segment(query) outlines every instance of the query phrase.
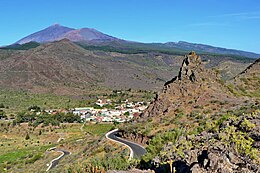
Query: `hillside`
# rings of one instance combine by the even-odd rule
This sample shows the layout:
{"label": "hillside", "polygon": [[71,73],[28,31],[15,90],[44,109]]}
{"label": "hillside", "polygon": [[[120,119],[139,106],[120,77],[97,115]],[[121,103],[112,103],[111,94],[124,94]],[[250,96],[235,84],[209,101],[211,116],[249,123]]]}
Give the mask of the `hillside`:
{"label": "hillside", "polygon": [[42,45],[36,48],[25,51],[17,52],[0,61],[0,72],[1,70],[0,82],[2,87],[28,89],[34,92],[51,92],[59,94],[75,94],[80,91],[93,86],[97,87],[120,88],[155,89],[158,85],[157,83],[161,84],[174,72],[174,68],[170,69],[169,67],[179,60],[172,56],[166,55],[147,54],[129,55],[96,51],[88,51],[67,40],[63,40],[61,41]]}
{"label": "hillside", "polygon": [[237,104],[240,104],[239,100],[235,99],[229,92],[221,83],[218,75],[214,72],[203,67],[201,57],[192,52],[187,56],[185,56],[178,75],[171,80],[165,83],[163,90],[158,95],[143,116],[145,117],[152,116],[160,116],[166,114],[169,116],[173,115],[177,112],[181,112],[186,114],[189,113],[195,109],[200,113],[203,107],[203,111],[208,111],[212,112],[219,111],[218,104],[214,104],[214,102],[221,101],[223,104],[222,109],[229,107],[233,102],[237,102]]}
{"label": "hillside", "polygon": [[257,59],[256,61],[246,68],[246,69],[236,76],[230,81],[228,86],[229,86],[230,91],[239,96],[241,96],[258,97],[259,99],[260,95],[260,59]]}
{"label": "hillside", "polygon": [[[0,80],[1,86],[6,88],[23,89],[32,91],[38,93],[44,93],[49,92],[57,94],[68,94],[72,95],[79,94],[86,89],[103,87],[117,89],[126,89],[131,88],[135,89],[158,90],[163,83],[173,75],[171,74],[177,74],[179,66],[184,58],[178,55],[173,55],[158,53],[151,51],[148,53],[129,54],[110,52],[99,50],[87,50],[67,40],[61,40],[61,41],[45,44],[26,50],[19,51],[11,50],[0,50],[0,56],[4,56],[0,61],[0,69],[1,73]],[[235,68],[229,76],[233,77],[243,70],[241,69],[248,64],[251,60],[241,60],[226,56],[218,56],[204,55],[203,60],[209,68],[217,67],[225,61],[229,60],[235,63],[241,64],[241,68]],[[221,74],[224,75],[234,66],[231,66]]]}
{"label": "hillside", "polygon": [[[79,95],[82,91],[101,88],[124,89],[132,88],[133,89],[158,90],[173,74],[177,74],[179,66],[184,58],[177,54],[173,55],[154,52],[150,51],[146,53],[119,53],[102,50],[85,49],[67,40],[63,40],[51,43],[42,44],[28,50],[0,50],[0,73],[1,71],[0,82],[2,88],[25,89],[37,93],[46,93],[50,92],[55,94],[68,95]],[[226,78],[232,78],[242,71],[252,60],[248,59],[237,59],[229,56],[203,55],[202,59],[208,68],[214,68],[218,69],[223,62],[229,61],[238,65],[235,69],[234,66],[227,66],[225,70],[219,72]]]}
{"label": "hillside", "polygon": [[[259,99],[253,95],[248,96],[238,95],[231,91],[229,85],[222,82],[219,77],[217,72],[210,69],[206,69],[200,57],[194,52],[186,55],[180,67],[178,75],[171,80],[165,83],[162,91],[158,93],[154,100],[140,117],[128,124],[121,127],[121,136],[146,145],[147,153],[142,159],[138,168],[147,169],[152,169],[156,172],[167,172],[176,171],[181,173],[192,172],[192,173],[203,172],[211,173],[216,172],[259,172],[259,159],[260,155],[259,146],[259,126],[260,114]],[[240,80],[242,76],[254,78],[256,82],[248,83],[251,91],[257,92],[259,87],[259,65],[257,60],[233,80]],[[237,88],[237,82],[232,84]],[[227,83],[235,82],[232,80]]]}

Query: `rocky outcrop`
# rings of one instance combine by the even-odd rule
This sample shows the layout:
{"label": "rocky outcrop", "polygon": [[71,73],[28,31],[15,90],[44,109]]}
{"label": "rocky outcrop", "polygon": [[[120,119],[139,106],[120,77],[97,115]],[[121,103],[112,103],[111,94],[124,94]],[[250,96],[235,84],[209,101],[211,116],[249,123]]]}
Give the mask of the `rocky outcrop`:
{"label": "rocky outcrop", "polygon": [[[197,135],[189,135],[180,137],[174,145],[170,142],[165,144],[161,152],[167,154],[168,160],[173,160],[172,166],[178,173],[219,173],[217,172],[226,173],[249,173],[260,172],[259,161],[259,155],[260,129],[259,125],[260,121],[260,110],[247,115],[245,114],[239,117],[235,116],[231,116],[225,121],[223,121],[215,131],[204,131]],[[157,157],[153,160],[156,165],[163,163],[164,157]]]}
{"label": "rocky outcrop", "polygon": [[[259,102],[243,97],[237,97],[219,78],[217,72],[205,68],[201,59],[194,51],[186,55],[180,68],[178,75],[171,80],[165,83],[163,90],[157,95],[144,114],[141,115],[140,122],[148,126],[145,121],[149,120],[154,128],[150,134],[157,136],[150,141],[156,140],[155,144],[148,140],[148,153],[144,160],[150,161],[153,165],[153,169],[157,172],[169,172],[170,169],[179,173],[218,173],[259,172],[259,136],[260,132],[259,127],[260,119]],[[243,73],[249,76],[257,71],[256,65],[252,65]],[[160,142],[164,142],[162,149],[154,150]],[[159,122],[163,118],[168,122]],[[150,148],[153,152],[149,153]],[[156,154],[152,153],[156,150]],[[149,154],[153,155],[150,158]]]}
{"label": "rocky outcrop", "polygon": [[145,145],[147,142],[149,138],[146,136],[142,134],[131,132],[123,130],[119,132],[118,135],[123,138],[127,139],[131,141],[136,141],[134,142],[138,143],[142,145]]}
{"label": "rocky outcrop", "polygon": [[242,72],[238,75],[238,76],[243,74],[257,72],[259,73],[260,67],[260,58],[258,58],[255,62],[250,65]]}
{"label": "rocky outcrop", "polygon": [[111,170],[106,173],[154,173],[154,171],[152,170],[146,170],[132,169],[133,170],[121,171]]}
{"label": "rocky outcrop", "polygon": [[[240,103],[240,101],[234,98],[232,95],[223,84],[221,84],[219,77],[217,73],[211,70],[205,68],[202,62],[200,57],[195,52],[191,52],[190,54],[185,56],[179,71],[178,75],[171,80],[165,83],[163,90],[156,96],[154,100],[150,105],[145,113],[140,116],[145,117],[150,117],[164,115],[173,115],[177,112],[180,111],[184,113],[189,113],[193,111],[196,107],[198,108],[203,107],[204,109],[208,107],[208,109],[218,111],[225,108],[230,107],[229,103],[232,102]],[[226,104],[218,105],[209,105],[210,101],[211,102],[218,100]]]}

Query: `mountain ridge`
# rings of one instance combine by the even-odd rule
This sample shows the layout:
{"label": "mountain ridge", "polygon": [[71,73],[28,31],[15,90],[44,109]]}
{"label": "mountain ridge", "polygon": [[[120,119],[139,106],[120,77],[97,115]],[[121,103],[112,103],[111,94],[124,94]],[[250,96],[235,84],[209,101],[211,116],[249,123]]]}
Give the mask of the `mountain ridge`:
{"label": "mountain ridge", "polygon": [[260,56],[260,55],[256,53],[250,52],[234,49],[225,48],[213,46],[205,44],[197,43],[191,43],[184,41],[180,41],[176,42],[168,42],[163,44],[170,47],[180,48],[188,50],[200,51],[204,52],[226,54],[230,54],[243,56],[255,58],[259,58]]}
{"label": "mountain ridge", "polygon": [[[192,50],[201,52],[219,54],[232,55],[236,55],[253,58],[259,58],[260,54],[244,51],[224,48],[207,45],[205,44],[191,43],[183,41],[176,42],[158,43],[144,43],[125,40],[108,35],[101,32],[93,28],[83,28],[77,29],[71,28],[57,24],[51,26],[39,31],[29,35],[21,39],[13,44],[24,44],[30,42],[45,43],[62,40],[63,39],[69,39],[70,41],[88,45],[88,44],[95,45],[99,45],[105,43],[109,46],[116,47],[118,46],[123,48],[136,47],[141,49],[145,47],[151,48],[155,50],[163,48],[164,49],[178,49],[188,51]],[[113,43],[116,41],[119,42],[119,45]]]}

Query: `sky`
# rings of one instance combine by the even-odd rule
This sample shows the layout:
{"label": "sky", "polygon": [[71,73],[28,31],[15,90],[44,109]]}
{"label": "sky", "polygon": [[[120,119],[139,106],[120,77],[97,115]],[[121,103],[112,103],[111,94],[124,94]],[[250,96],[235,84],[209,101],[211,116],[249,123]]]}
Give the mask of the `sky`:
{"label": "sky", "polygon": [[186,41],[194,43],[198,43],[207,44],[220,47],[230,48],[260,53],[260,0],[0,0],[0,46],[9,45],[30,34],[45,28],[56,23],[69,27],[76,28],[84,28],[82,27],[94,28],[102,32],[122,39],[143,42],[169,42]]}

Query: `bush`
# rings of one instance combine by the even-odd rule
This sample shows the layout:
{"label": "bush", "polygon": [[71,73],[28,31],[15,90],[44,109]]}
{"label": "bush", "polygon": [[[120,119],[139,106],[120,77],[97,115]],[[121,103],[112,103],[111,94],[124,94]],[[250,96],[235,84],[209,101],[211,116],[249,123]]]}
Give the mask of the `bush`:
{"label": "bush", "polygon": [[31,106],[27,109],[30,111],[33,110],[35,112],[40,112],[41,110],[41,108],[39,106],[35,105]]}
{"label": "bush", "polygon": [[36,153],[38,154],[34,155],[30,158],[25,161],[26,165],[27,164],[33,163],[43,157],[41,153]]}
{"label": "bush", "polygon": [[30,138],[29,134],[27,132],[25,139],[25,140],[29,140]]}
{"label": "bush", "polygon": [[5,108],[5,107],[3,103],[0,103],[0,108]]}

